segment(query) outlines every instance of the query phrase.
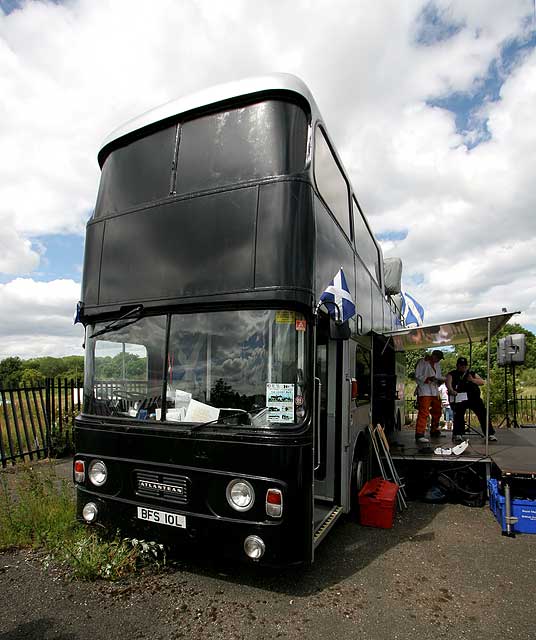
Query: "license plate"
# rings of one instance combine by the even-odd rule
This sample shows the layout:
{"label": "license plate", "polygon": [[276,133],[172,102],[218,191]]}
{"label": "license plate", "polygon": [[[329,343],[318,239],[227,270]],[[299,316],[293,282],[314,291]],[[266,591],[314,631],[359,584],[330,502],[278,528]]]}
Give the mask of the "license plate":
{"label": "license plate", "polygon": [[186,527],[186,520],[185,516],[173,513],[141,507],[137,506],[137,515],[138,519],[160,524],[163,524],[185,529]]}

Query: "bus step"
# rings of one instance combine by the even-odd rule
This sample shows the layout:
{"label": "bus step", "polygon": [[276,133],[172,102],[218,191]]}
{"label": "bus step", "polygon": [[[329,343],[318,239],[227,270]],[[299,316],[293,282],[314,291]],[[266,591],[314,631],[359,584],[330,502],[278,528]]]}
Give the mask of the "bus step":
{"label": "bus step", "polygon": [[324,520],[314,535],[314,544],[315,548],[317,547],[331,528],[342,514],[344,509],[340,506],[336,506],[338,507],[334,507]]}

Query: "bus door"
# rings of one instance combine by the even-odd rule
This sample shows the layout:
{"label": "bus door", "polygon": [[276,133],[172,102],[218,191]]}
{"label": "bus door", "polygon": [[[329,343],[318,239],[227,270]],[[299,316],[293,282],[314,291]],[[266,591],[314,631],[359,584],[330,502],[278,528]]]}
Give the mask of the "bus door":
{"label": "bus door", "polygon": [[316,532],[340,502],[339,485],[337,480],[340,476],[340,453],[342,432],[341,428],[342,366],[344,343],[329,338],[329,322],[325,317],[321,317],[317,326],[316,345],[316,404],[314,454],[314,528]]}
{"label": "bus door", "polygon": [[[370,337],[360,337],[357,341],[352,340],[350,348],[350,368],[353,372],[353,377],[355,384],[350,404],[350,420],[348,441],[350,446],[347,462],[351,466],[347,469],[351,475],[349,486],[350,492],[357,494],[367,479],[368,467],[368,440],[367,427],[371,422],[372,417],[371,410],[372,346]],[[356,495],[349,494],[343,502],[348,508],[355,504]]]}

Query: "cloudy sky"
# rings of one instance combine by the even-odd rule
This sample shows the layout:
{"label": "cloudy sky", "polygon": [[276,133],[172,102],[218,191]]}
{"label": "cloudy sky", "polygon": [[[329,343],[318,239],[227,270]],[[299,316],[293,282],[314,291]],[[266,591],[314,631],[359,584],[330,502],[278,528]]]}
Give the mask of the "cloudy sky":
{"label": "cloudy sky", "polygon": [[81,354],[82,330],[71,325],[74,308],[79,297],[85,226],[94,205],[99,177],[96,153],[107,134],[128,119],[169,100],[218,83],[276,71],[295,73],[309,85],[353,182],[361,204],[387,256],[402,256],[404,266],[403,286],[425,306],[428,322],[520,309],[519,322],[536,331],[536,20],[534,0],[403,0],[269,0],[151,0],[26,0],[0,0],[0,357]]}

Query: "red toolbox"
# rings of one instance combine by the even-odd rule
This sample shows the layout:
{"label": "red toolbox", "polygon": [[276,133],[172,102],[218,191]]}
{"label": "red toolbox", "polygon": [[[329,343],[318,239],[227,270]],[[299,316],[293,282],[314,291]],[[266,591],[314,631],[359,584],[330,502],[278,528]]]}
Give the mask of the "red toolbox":
{"label": "red toolbox", "polygon": [[397,493],[399,488],[397,484],[382,479],[378,477],[372,479],[365,484],[359,493],[360,517],[360,523],[363,525],[384,528],[392,528],[396,509],[396,505]]}

